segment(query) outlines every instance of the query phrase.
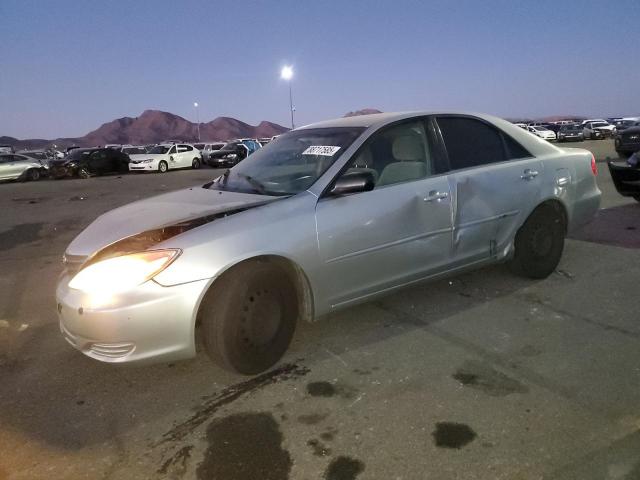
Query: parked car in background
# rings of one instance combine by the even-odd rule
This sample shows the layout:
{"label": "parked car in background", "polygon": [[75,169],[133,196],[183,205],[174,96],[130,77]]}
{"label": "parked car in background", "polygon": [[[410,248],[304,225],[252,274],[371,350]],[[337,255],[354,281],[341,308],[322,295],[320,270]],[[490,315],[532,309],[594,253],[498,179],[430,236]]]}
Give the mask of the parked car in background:
{"label": "parked car in background", "polygon": [[13,146],[9,145],[3,145],[5,144],[1,145],[0,146],[0,153],[6,153],[11,154],[15,151]]}
{"label": "parked car in background", "polygon": [[640,144],[639,149],[635,152],[625,161],[609,161],[607,162],[611,177],[618,192],[623,196],[631,197],[640,203]]}
{"label": "parked car in background", "polygon": [[561,125],[557,133],[557,139],[559,142],[572,141],[580,141],[584,140],[583,128],[579,125],[575,124],[565,124]]}
{"label": "parked car in background", "polygon": [[149,151],[143,154],[130,155],[129,170],[134,171],[150,171],[164,173],[171,169],[190,168],[198,169],[202,163],[202,157],[199,151],[193,145],[181,143],[180,144],[164,143],[156,146]]}
{"label": "parked car in background", "polygon": [[524,123],[517,123],[513,124],[515,125],[526,130],[527,129],[527,125]]}
{"label": "parked car in background", "polygon": [[556,135],[554,132],[543,126],[530,126],[526,129],[530,132],[539,137],[549,141],[556,141]]}
{"label": "parked car in background", "polygon": [[121,151],[127,155],[131,156],[132,155],[143,154],[147,153],[147,148],[144,146],[122,146]]}
{"label": "parked car in background", "polygon": [[124,146],[120,144],[106,144],[105,143],[104,148],[109,148],[119,150]]}
{"label": "parked car in background", "polygon": [[623,118],[617,121],[615,124],[616,129],[615,134],[617,134],[622,131],[630,127],[640,126],[640,117],[629,117],[627,118]]}
{"label": "parked car in background", "polygon": [[194,147],[198,149],[202,155],[202,159],[203,163],[207,164],[211,153],[212,152],[219,150],[225,145],[225,142],[210,142],[206,143],[200,143],[194,144]]}
{"label": "parked car in background", "polygon": [[610,124],[604,120],[591,120],[582,122],[583,132],[585,139],[602,139],[608,137],[612,137],[615,130],[615,126]]}
{"label": "parked car in background", "polygon": [[616,134],[614,141],[614,146],[617,153],[622,157],[627,157],[636,152],[640,151],[640,121],[637,126],[628,127]]}
{"label": "parked car in background", "polygon": [[35,181],[46,175],[47,171],[46,164],[37,159],[25,155],[12,153],[0,153],[0,180],[12,180]]}
{"label": "parked car in background", "polygon": [[52,177],[58,179],[66,177],[73,177],[88,178],[92,176],[114,173],[123,173],[128,171],[128,167],[129,157],[118,150],[110,148],[76,148],[69,153],[63,160],[51,160],[49,163],[49,172]]}
{"label": "parked car in background", "polygon": [[261,147],[258,141],[254,139],[238,139],[227,143],[226,145],[219,150],[210,153],[208,161],[208,165],[215,168],[226,167],[231,167],[243,160],[256,151]]}
{"label": "parked car in background", "polygon": [[92,359],[115,363],[172,361],[196,355],[196,333],[209,357],[230,371],[254,375],[273,366],[287,350],[297,324],[381,296],[405,286],[504,261],[518,274],[539,280],[553,273],[561,258],[565,236],[591,220],[601,204],[594,155],[583,149],[562,149],[542,141],[506,121],[490,116],[447,113],[414,112],[367,115],[330,120],[290,131],[208,184],[142,200],[101,215],[71,242],[65,253],[65,271],[59,280],[56,294],[61,333],[70,344]]}
{"label": "parked car in background", "polygon": [[48,167],[48,161],[55,157],[49,152],[44,150],[23,150],[18,152],[18,154],[24,155],[31,158],[36,159]]}

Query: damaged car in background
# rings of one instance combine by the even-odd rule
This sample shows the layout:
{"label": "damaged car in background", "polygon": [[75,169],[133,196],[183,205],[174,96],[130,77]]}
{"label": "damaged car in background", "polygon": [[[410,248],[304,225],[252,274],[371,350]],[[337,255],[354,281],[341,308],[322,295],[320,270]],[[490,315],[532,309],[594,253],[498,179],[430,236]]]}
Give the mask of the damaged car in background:
{"label": "damaged car in background", "polygon": [[2,153],[0,156],[0,180],[12,180],[35,181],[47,174],[47,162],[26,155],[9,153]]}
{"label": "damaged car in background", "polygon": [[298,128],[279,137],[219,177],[205,184],[139,201],[102,214],[70,243],[64,257],[65,270],[59,281],[56,294],[61,333],[70,344],[93,359],[114,363],[172,361],[195,356],[198,343],[222,367],[241,374],[256,374],[274,365],[286,352],[298,322],[311,321],[323,315],[421,281],[440,278],[498,262],[508,262],[515,273],[540,280],[551,274],[559,263],[567,233],[590,221],[601,203],[594,155],[582,149],[561,149],[499,118],[478,114],[413,112],[376,114],[338,119]]}
{"label": "damaged car in background", "polygon": [[68,155],[62,159],[54,159],[49,162],[49,172],[52,177],[58,179],[69,177],[89,178],[92,176],[128,172],[128,167],[129,157],[120,151],[110,148],[77,148],[70,151]]}

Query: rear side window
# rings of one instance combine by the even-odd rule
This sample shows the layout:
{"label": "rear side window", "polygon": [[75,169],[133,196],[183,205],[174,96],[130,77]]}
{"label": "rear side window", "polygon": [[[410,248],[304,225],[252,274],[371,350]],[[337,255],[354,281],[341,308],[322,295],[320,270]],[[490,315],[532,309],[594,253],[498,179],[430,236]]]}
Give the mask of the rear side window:
{"label": "rear side window", "polygon": [[505,145],[507,152],[507,158],[510,160],[526,158],[532,157],[533,155],[517,142],[507,135],[503,134]]}
{"label": "rear side window", "polygon": [[[533,156],[529,151],[508,135],[495,127],[477,119],[465,117],[438,117],[437,122],[441,132],[449,158],[450,168],[454,170],[484,165],[509,160],[528,158]],[[534,127],[529,127],[529,131],[534,131]]]}
{"label": "rear side window", "polygon": [[463,117],[438,117],[437,122],[440,128],[448,155],[451,169],[456,170],[504,161],[507,160],[501,133],[495,128],[485,123],[475,119]]}

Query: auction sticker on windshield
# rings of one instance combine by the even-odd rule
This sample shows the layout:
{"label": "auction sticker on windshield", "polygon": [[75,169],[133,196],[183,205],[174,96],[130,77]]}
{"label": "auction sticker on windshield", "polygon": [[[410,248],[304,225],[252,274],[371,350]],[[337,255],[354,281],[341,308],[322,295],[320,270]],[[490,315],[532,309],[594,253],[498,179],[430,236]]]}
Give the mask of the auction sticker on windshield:
{"label": "auction sticker on windshield", "polygon": [[332,156],[342,147],[336,146],[309,146],[306,150],[301,153],[304,155],[313,155]]}

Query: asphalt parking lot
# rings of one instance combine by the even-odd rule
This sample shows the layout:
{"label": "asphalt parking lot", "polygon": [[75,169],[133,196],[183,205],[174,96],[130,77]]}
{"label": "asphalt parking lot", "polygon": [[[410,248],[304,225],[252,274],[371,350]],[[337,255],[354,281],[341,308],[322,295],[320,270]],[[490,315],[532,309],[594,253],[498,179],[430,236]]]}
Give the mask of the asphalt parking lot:
{"label": "asphalt parking lot", "polygon": [[53,295],[63,253],[69,241],[99,214],[139,198],[206,182],[217,173],[209,169],[152,174],[0,185],[0,423],[0,479],[313,479],[639,479],[640,467],[640,204],[616,193],[603,160],[616,156],[610,140],[572,144],[592,150],[598,160],[602,209],[595,222],[568,239],[558,271],[542,282],[514,278],[504,266],[496,266],[442,281],[420,285],[298,328],[292,347],[278,368],[255,378],[234,377],[212,365],[203,353],[191,361],[145,367],[112,366],[93,361],[71,348],[59,334]]}

